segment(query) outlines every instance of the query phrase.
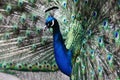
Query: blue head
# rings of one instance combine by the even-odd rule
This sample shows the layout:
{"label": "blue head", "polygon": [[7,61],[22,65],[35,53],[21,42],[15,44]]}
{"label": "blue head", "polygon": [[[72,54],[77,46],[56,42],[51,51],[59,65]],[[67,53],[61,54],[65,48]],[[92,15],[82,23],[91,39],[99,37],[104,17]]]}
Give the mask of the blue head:
{"label": "blue head", "polygon": [[53,16],[48,16],[45,22],[46,27],[49,28],[53,28],[55,26],[56,20]]}

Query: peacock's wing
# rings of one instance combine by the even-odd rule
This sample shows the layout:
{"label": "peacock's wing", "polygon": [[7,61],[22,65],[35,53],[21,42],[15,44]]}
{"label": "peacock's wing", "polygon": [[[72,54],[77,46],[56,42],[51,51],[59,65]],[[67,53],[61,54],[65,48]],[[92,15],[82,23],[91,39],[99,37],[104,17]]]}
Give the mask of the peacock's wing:
{"label": "peacock's wing", "polygon": [[73,65],[73,69],[71,77],[72,80],[115,80],[120,79],[120,15],[120,0],[53,0],[58,7],[59,5],[59,13],[62,14],[63,15],[57,15],[58,13],[56,15],[59,21],[61,26],[61,30],[65,39],[66,39],[66,46],[67,48],[72,50],[73,54],[73,58],[72,61]]}
{"label": "peacock's wing", "polygon": [[53,53],[53,47],[52,34],[50,30],[48,30],[44,31],[44,23],[45,15],[44,11],[46,7],[46,6],[42,4],[45,4],[45,2],[40,0],[41,1],[31,0],[15,0],[11,1],[7,0],[0,0],[0,67],[1,69],[10,70],[30,71],[54,71],[58,70],[58,68],[55,61]]}

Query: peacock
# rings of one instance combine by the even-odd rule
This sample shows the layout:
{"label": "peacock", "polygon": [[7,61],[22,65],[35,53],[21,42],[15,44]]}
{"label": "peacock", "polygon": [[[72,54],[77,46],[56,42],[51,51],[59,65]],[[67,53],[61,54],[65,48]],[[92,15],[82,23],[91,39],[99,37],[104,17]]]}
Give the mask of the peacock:
{"label": "peacock", "polygon": [[0,0],[0,71],[13,71],[36,72],[55,72],[59,70],[66,75],[70,77],[70,80],[120,80],[120,0],[12,0],[14,1],[6,0]]}

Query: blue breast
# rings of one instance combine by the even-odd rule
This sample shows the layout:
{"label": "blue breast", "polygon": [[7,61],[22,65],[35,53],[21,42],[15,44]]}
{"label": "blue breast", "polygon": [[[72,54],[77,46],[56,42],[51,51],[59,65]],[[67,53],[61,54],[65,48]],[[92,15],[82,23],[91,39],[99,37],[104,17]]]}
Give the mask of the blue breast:
{"label": "blue breast", "polygon": [[71,57],[71,53],[72,55],[71,51],[67,50],[64,44],[64,42],[62,38],[62,36],[60,32],[59,28],[57,25],[58,29],[57,28],[53,29],[53,33],[54,45],[54,49],[55,59],[58,66],[61,71],[62,72],[67,75],[70,76],[72,71]]}

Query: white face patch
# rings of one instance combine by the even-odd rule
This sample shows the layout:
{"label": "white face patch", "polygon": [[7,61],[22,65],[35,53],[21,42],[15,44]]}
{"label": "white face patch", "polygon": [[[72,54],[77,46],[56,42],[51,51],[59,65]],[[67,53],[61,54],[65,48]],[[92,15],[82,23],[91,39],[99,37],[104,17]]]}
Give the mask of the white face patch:
{"label": "white face patch", "polygon": [[51,26],[55,25],[54,24],[54,20],[52,20],[52,22]]}

